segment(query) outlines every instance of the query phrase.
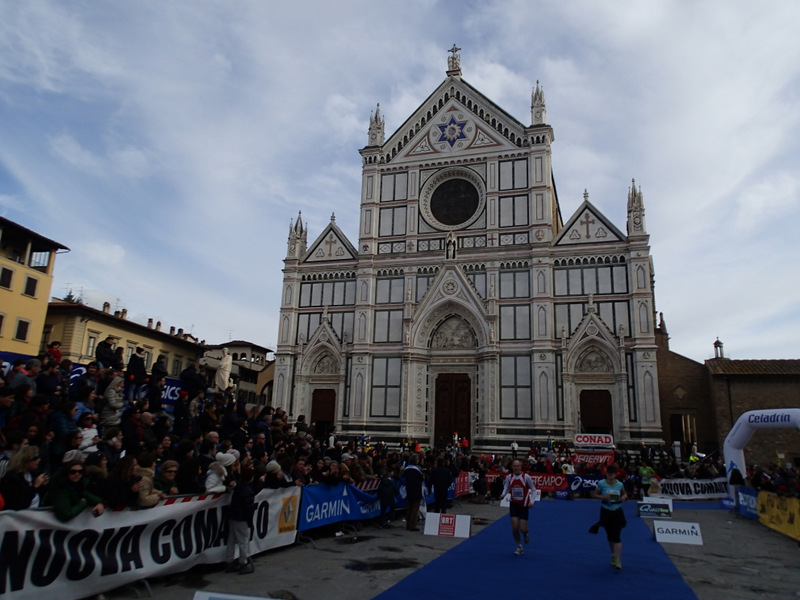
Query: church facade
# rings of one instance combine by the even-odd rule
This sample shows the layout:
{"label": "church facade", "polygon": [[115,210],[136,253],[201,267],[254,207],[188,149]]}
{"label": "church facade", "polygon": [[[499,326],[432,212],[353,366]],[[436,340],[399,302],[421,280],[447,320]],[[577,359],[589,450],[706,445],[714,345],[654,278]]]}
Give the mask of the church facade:
{"label": "church facade", "polygon": [[440,445],[457,435],[469,439],[474,449],[507,449],[511,441],[571,437],[576,433],[611,433],[619,446],[662,441],[656,353],[653,272],[641,190],[628,189],[626,234],[612,224],[584,195],[584,201],[570,219],[562,220],[551,163],[552,128],[547,122],[544,94],[538,83],[531,96],[531,125],[524,125],[463,79],[456,47],[452,48],[444,81],[394,133],[387,137],[379,107],[370,118],[367,146],[361,149],[362,163],[359,240],[350,242],[333,218],[311,244],[301,216],[290,226],[284,274],[272,404],[316,422],[320,429],[334,425],[345,435],[367,434],[390,442],[405,438]]}

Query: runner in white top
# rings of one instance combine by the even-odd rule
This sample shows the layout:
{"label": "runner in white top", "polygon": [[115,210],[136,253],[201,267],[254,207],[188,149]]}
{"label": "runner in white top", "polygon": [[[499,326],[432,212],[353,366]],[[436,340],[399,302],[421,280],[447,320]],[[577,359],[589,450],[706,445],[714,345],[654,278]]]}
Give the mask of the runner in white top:
{"label": "runner in white top", "polygon": [[520,538],[520,528],[526,544],[530,542],[528,527],[528,519],[529,507],[533,505],[533,501],[536,490],[532,478],[527,474],[522,474],[522,462],[516,459],[512,464],[512,474],[506,477],[504,484],[503,497],[510,495],[510,516],[512,528],[512,534],[517,546],[514,554],[521,556],[524,552]]}

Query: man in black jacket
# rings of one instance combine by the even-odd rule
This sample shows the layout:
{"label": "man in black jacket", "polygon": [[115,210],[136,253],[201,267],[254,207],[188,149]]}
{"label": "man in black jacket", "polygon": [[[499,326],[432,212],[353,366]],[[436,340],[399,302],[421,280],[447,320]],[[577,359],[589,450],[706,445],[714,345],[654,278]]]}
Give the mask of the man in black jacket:
{"label": "man in black jacket", "polygon": [[419,531],[418,527],[420,506],[423,499],[423,489],[424,475],[419,467],[419,457],[416,453],[412,453],[409,459],[409,464],[402,473],[406,483],[406,497],[407,501],[406,516],[406,529],[410,531]]}
{"label": "man in black jacket", "polygon": [[[254,473],[253,469],[249,466],[241,468],[238,459],[231,468],[234,474],[235,483],[228,512],[229,520],[229,534],[226,552],[226,573],[238,572],[240,574],[250,574],[254,572],[254,566],[249,554],[249,541],[255,508],[255,494],[252,484]],[[234,561],[237,547],[239,552],[238,559]]]}

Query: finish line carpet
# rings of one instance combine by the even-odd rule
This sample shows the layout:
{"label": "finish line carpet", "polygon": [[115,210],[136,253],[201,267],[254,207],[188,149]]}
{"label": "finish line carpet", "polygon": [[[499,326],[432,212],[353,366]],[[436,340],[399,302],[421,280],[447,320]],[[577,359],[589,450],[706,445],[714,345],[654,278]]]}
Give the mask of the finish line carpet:
{"label": "finish line carpet", "polygon": [[685,582],[644,521],[636,516],[636,503],[627,503],[624,508],[628,524],[622,533],[623,552],[622,557],[623,570],[619,571],[610,565],[610,552],[604,530],[595,535],[587,533],[589,527],[599,516],[599,501],[559,501],[547,500],[536,504],[531,513],[531,541],[522,556],[512,555],[515,549],[508,514],[376,597],[373,600],[479,599],[512,598],[586,598],[608,597],[617,600],[697,600],[696,596]]}

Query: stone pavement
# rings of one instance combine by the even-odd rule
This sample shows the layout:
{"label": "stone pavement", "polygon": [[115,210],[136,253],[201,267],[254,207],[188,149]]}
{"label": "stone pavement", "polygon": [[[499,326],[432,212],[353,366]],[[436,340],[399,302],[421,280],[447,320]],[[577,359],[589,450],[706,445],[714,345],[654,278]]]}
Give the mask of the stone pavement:
{"label": "stone pavement", "polygon": [[[435,537],[406,531],[402,522],[396,521],[387,529],[379,529],[371,523],[365,524],[360,531],[346,530],[344,535],[335,537],[336,528],[320,528],[308,542],[264,553],[254,558],[256,572],[251,575],[225,574],[221,568],[211,565],[200,566],[188,572],[150,581],[153,597],[159,600],[191,600],[196,590],[292,600],[369,600],[459,543],[461,539]],[[665,549],[684,578],[700,600],[764,600],[800,598],[800,550],[798,543],[753,521],[737,517],[728,511],[677,509],[674,520],[700,523],[704,546],[664,544]],[[497,504],[483,505],[459,502],[452,512],[473,515],[472,536],[508,511]],[[137,598],[148,594],[143,585],[119,588],[105,595],[110,599]]]}

